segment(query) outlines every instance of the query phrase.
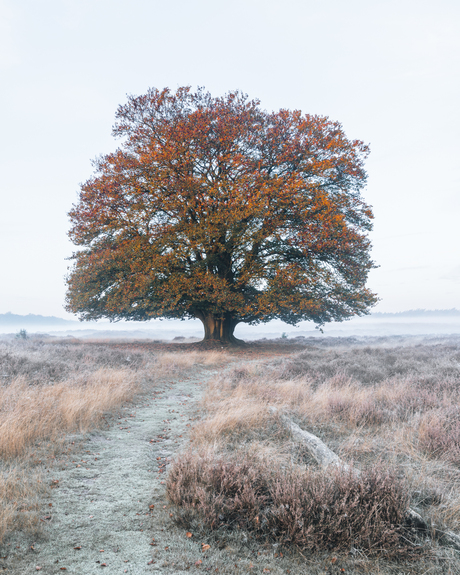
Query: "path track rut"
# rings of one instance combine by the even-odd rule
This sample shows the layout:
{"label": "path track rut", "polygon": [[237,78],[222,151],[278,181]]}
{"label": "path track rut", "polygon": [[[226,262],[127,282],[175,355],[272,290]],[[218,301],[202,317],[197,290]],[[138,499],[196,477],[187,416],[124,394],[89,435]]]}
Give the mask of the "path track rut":
{"label": "path track rut", "polygon": [[[39,572],[48,575],[65,573],[83,575],[98,573],[143,574],[160,570],[172,536],[166,531],[169,517],[165,495],[165,474],[170,458],[188,439],[188,433],[198,413],[198,404],[207,380],[216,372],[204,369],[153,387],[152,392],[120,410],[121,418],[112,417],[107,429],[87,434],[78,453],[73,453],[63,465],[49,471],[50,484],[57,485],[51,491],[43,520],[46,524],[45,535],[32,545],[22,537],[8,548],[9,553],[2,565],[6,572],[19,575]],[[184,553],[190,553],[197,544],[183,537]]]}

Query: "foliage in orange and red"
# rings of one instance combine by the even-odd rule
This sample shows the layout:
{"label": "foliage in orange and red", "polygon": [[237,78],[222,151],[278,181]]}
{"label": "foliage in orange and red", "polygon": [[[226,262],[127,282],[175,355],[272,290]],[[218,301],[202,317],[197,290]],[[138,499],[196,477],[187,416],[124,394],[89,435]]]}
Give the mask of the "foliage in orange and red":
{"label": "foliage in orange and red", "polygon": [[144,320],[156,317],[174,318],[195,317],[203,321],[207,338],[233,341],[233,330],[239,322],[257,323],[279,318],[292,325],[301,320],[313,320],[318,324],[364,314],[377,299],[365,286],[368,272],[373,266],[367,233],[371,228],[372,211],[359,194],[367,179],[363,164],[369,149],[360,141],[347,139],[340,124],[319,116],[304,115],[299,111],[267,112],[238,91],[216,99],[201,88],[194,92],[186,86],[175,91],[150,89],[143,97],[129,97],[128,102],[118,108],[113,134],[124,139],[120,149],[95,160],[96,174],[82,185],[79,200],[70,213],[72,224],[70,237],[79,249],[73,255],[74,265],[68,277],[67,309],[86,319],[102,318]]}

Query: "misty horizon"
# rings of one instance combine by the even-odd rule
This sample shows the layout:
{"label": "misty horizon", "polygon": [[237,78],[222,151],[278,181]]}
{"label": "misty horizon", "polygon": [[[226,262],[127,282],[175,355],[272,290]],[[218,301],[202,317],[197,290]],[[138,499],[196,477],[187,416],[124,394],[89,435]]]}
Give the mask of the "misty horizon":
{"label": "misty horizon", "polygon": [[[342,322],[331,322],[324,325],[321,332],[313,322],[299,322],[298,326],[291,326],[279,320],[275,320],[257,325],[239,324],[234,332],[244,340],[270,339],[284,337],[288,338],[329,336],[331,337],[368,336],[446,336],[460,333],[460,311],[454,308],[449,310],[407,310],[402,312],[388,313],[377,312],[366,316],[352,318]],[[0,315],[0,335],[11,337],[23,329],[29,334],[40,334],[61,337],[100,339],[111,339],[116,338],[173,340],[179,338],[201,339],[203,335],[203,327],[200,321],[196,319],[183,320],[163,319],[155,319],[139,322],[123,320],[111,323],[108,319],[96,321],[86,321],[70,320],[53,316],[44,316],[33,314],[21,315],[8,312]]]}

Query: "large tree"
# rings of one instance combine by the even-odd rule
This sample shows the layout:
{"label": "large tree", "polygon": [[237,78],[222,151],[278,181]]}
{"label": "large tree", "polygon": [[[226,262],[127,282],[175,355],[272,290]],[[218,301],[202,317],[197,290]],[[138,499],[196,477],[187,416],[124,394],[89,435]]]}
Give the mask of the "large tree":
{"label": "large tree", "polygon": [[176,91],[152,89],[118,108],[113,134],[124,139],[119,150],[95,160],[95,175],[81,186],[79,201],[69,214],[73,225],[69,236],[79,248],[73,255],[74,264],[68,276],[67,309],[84,319],[143,320],[154,318],[198,318],[204,323],[205,338],[235,343],[234,328],[240,322],[254,324],[278,318],[293,326],[301,320],[312,320],[318,324],[365,314],[377,299],[365,286],[368,273],[374,265],[369,256],[372,212],[359,195],[367,179],[363,164],[369,149],[360,141],[347,139],[339,122],[284,109],[270,114],[238,91],[216,99],[201,88],[194,92],[187,86]]}

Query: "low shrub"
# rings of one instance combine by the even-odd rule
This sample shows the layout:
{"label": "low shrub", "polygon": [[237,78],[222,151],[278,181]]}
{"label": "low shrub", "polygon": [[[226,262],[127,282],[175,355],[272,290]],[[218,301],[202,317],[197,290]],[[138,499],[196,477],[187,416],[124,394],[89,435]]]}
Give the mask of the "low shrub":
{"label": "low shrub", "polygon": [[248,457],[236,459],[208,452],[199,454],[183,453],[174,463],[167,479],[167,494],[170,501],[179,507],[175,521],[189,527],[197,516],[208,530],[243,528],[259,538],[273,540],[285,546],[294,545],[305,551],[364,549],[369,554],[384,554],[388,557],[401,556],[414,548],[406,539],[405,516],[409,500],[408,493],[403,484],[391,471],[385,471],[378,466],[364,471],[359,477],[350,473],[311,470],[305,471],[295,467],[283,470],[270,468],[267,464]]}

